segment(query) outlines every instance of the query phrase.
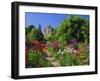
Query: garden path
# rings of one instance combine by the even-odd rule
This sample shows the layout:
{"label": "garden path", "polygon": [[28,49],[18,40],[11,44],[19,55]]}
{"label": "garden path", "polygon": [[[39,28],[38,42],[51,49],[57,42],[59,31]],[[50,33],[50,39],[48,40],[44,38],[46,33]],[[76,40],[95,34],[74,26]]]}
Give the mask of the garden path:
{"label": "garden path", "polygon": [[51,66],[57,67],[61,66],[58,60],[55,59],[51,53],[46,50],[42,50],[45,52],[46,56],[46,60],[47,60],[53,65]]}

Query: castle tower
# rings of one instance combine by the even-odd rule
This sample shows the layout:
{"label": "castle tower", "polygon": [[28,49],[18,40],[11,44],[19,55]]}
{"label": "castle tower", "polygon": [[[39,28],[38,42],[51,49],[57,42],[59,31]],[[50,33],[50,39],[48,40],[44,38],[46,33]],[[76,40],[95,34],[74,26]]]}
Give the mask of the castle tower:
{"label": "castle tower", "polygon": [[44,29],[44,38],[47,38],[51,36],[53,32],[53,28],[49,25]]}

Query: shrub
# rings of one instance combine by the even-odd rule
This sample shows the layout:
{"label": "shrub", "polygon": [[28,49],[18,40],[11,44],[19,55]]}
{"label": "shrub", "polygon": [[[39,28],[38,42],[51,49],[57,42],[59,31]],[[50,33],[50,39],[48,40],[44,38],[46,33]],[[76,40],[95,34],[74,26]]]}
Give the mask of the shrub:
{"label": "shrub", "polygon": [[36,51],[34,51],[30,49],[28,55],[28,61],[29,65],[34,66],[36,66],[38,62],[39,56]]}

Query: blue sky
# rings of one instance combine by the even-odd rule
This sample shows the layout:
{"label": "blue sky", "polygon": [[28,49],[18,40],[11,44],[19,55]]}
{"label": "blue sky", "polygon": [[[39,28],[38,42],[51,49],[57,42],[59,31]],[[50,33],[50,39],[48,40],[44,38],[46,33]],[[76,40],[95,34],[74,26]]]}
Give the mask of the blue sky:
{"label": "blue sky", "polygon": [[[40,23],[42,28],[42,33],[48,24],[49,25],[50,25],[54,28],[56,28],[62,21],[70,16],[70,14],[57,14],[43,13],[37,13],[29,12],[25,12],[25,27],[28,27],[29,25],[33,25],[37,28],[38,28]],[[89,16],[87,15],[79,15],[84,18],[89,19]]]}

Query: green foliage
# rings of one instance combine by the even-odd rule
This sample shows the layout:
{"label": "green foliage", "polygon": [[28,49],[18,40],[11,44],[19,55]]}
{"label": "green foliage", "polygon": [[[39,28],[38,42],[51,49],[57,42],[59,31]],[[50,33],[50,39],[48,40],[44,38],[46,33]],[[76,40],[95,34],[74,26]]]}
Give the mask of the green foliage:
{"label": "green foliage", "polygon": [[28,63],[32,65],[37,65],[39,57],[39,56],[36,51],[29,50],[28,57]]}
{"label": "green foliage", "polygon": [[30,41],[38,39],[37,38],[37,32],[35,28],[30,29],[32,30],[27,34],[27,38],[28,37]]}
{"label": "green foliage", "polygon": [[76,38],[79,42],[83,42],[87,41],[88,43],[89,37],[89,21],[85,19],[80,17],[81,16],[70,16],[69,18],[64,20],[58,27],[56,30],[56,33],[54,35],[55,39],[61,42],[67,42],[72,38]]}
{"label": "green foliage", "polygon": [[28,62],[31,67],[38,67],[36,66],[41,67],[47,67],[51,66],[51,63],[45,59],[45,58],[42,53],[43,52],[35,51],[34,49],[34,51],[31,49],[30,48],[28,55]]}
{"label": "green foliage", "polygon": [[37,30],[37,36],[36,34],[37,40],[42,41],[44,40],[44,36],[41,30],[41,25],[39,25],[39,28]]}
{"label": "green foliage", "polygon": [[33,25],[29,25],[31,26],[25,27],[25,29],[26,35],[30,33],[33,28],[35,28],[35,26]]}
{"label": "green foliage", "polygon": [[62,66],[72,66],[73,64],[73,58],[72,54],[68,53],[64,53],[66,54],[61,55],[60,59],[59,59],[61,63]]}
{"label": "green foliage", "polygon": [[38,65],[42,67],[50,67],[51,65],[51,63],[47,60],[45,58],[43,55],[44,54],[39,54],[39,60]]}
{"label": "green foliage", "polygon": [[31,41],[36,40],[43,41],[44,40],[44,36],[41,30],[41,26],[40,24],[38,29],[35,28],[35,26],[31,25],[27,28],[26,29],[26,37]]}

